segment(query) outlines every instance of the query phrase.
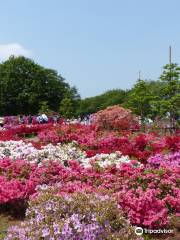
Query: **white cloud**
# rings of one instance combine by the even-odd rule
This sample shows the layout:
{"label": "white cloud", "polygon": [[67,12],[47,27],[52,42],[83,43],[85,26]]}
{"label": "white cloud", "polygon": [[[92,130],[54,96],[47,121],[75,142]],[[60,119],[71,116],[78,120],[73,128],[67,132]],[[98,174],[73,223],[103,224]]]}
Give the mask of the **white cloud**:
{"label": "white cloud", "polygon": [[30,57],[31,55],[31,51],[25,48],[21,45],[17,43],[10,43],[8,44],[0,44],[0,60],[3,61],[9,58],[11,55],[18,56],[22,55],[26,57]]}

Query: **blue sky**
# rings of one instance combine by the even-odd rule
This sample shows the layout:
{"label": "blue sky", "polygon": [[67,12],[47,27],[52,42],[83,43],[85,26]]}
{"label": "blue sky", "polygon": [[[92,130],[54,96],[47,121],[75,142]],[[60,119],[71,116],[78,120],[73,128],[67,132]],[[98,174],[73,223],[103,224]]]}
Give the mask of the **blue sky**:
{"label": "blue sky", "polygon": [[168,62],[168,48],[170,44],[172,45],[174,62],[180,63],[180,13],[179,15],[180,4],[180,0],[80,0],[0,0],[0,61],[4,60],[11,54],[22,54],[30,57],[40,64],[46,67],[55,69],[65,78],[68,83],[77,87],[80,93],[83,98],[100,94],[107,90],[117,88],[126,89],[132,87],[138,77],[139,70],[141,70],[141,77],[147,79],[157,79],[162,71],[162,66]]}

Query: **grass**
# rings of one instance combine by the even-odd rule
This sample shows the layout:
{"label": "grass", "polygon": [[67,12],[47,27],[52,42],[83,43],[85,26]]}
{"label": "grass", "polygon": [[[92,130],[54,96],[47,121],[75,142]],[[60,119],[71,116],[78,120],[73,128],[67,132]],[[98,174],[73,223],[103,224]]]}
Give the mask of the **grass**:
{"label": "grass", "polygon": [[4,238],[6,235],[8,227],[15,225],[16,225],[21,222],[20,221],[19,219],[16,219],[12,217],[5,214],[0,214],[0,240],[4,239]]}

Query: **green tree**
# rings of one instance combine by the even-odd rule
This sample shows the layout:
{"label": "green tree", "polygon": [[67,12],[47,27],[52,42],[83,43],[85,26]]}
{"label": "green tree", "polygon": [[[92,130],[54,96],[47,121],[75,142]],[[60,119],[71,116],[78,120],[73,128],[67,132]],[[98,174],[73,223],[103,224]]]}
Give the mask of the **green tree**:
{"label": "green tree", "polygon": [[70,92],[73,97],[74,91],[64,79],[54,70],[45,68],[39,65],[32,60],[24,57],[16,57],[12,56],[6,61],[0,64],[0,114],[5,115],[30,114],[28,113],[34,114],[38,113],[40,104],[45,101],[48,105],[50,109],[54,111],[58,111],[59,104],[69,92]]}
{"label": "green tree", "polygon": [[48,114],[50,111],[49,106],[47,101],[42,101],[41,103],[40,101],[39,109],[39,113],[43,114],[42,113]]}
{"label": "green tree", "polygon": [[172,125],[176,122],[175,121],[179,119],[180,115],[180,68],[177,64],[171,63],[173,64],[168,64],[164,66],[162,75],[160,77],[160,82],[161,82],[163,87],[162,87],[158,97],[158,101],[153,102],[153,106],[156,111],[158,112],[160,117],[165,117],[163,116],[169,117],[169,119]]}
{"label": "green tree", "polygon": [[[151,102],[153,99],[154,101],[156,97],[150,86],[150,82],[143,80],[141,80],[139,79],[132,89],[129,92],[128,97],[128,101],[123,105],[128,108],[129,108],[136,114],[140,116],[142,121],[144,121],[146,117],[150,117],[151,115]],[[151,84],[152,86],[152,81]]]}
{"label": "green tree", "polygon": [[64,117],[65,118],[72,118],[74,115],[74,111],[73,102],[71,98],[65,97],[67,98],[65,98],[62,100],[60,105],[59,110],[60,115]]}

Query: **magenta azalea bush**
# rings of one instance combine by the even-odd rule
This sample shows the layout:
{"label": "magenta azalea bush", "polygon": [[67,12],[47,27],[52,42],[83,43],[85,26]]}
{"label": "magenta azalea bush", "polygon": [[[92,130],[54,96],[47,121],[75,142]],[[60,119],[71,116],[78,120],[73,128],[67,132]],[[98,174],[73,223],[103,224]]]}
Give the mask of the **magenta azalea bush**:
{"label": "magenta azalea bush", "polygon": [[85,168],[75,161],[70,161],[68,166],[64,166],[58,162],[46,162],[40,165],[28,163],[24,160],[15,160],[6,159],[0,162],[0,169],[1,173],[0,184],[1,193],[0,198],[0,204],[7,204],[13,207],[23,202],[26,203],[29,199],[29,197],[37,195],[37,187],[44,184],[51,185],[58,184],[59,194],[63,196],[74,193],[84,191],[90,193],[99,193],[114,196],[119,205],[132,224],[147,227],[151,227],[155,228],[167,226],[171,215],[178,214],[180,211],[179,201],[180,203],[179,178],[179,168],[167,165],[159,168],[151,166],[139,165],[137,162],[125,163],[119,167],[114,165],[103,168],[95,165],[91,167]]}
{"label": "magenta azalea bush", "polygon": [[172,153],[167,155],[158,154],[153,156],[149,158],[147,162],[151,165],[157,167],[162,166],[166,166],[166,165],[174,167],[178,167],[179,169],[180,165],[180,152],[174,152],[176,153]]}

